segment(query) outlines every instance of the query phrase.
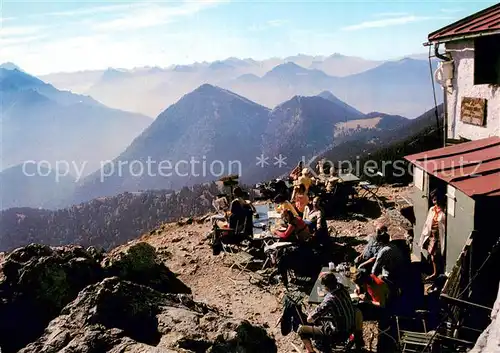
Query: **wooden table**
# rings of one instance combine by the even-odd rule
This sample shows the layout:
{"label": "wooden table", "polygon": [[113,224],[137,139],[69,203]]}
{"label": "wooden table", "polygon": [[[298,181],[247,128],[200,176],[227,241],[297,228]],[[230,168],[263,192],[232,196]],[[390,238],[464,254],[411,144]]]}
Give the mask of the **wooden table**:
{"label": "wooden table", "polygon": [[[330,272],[329,267],[323,267],[316,281],[308,299],[308,303],[313,304],[319,304],[323,301],[324,295],[326,295],[326,292],[321,284],[320,279],[321,274],[325,272]],[[339,272],[335,271],[334,273],[339,283],[345,286],[350,293],[354,293],[356,286],[352,280],[346,276],[343,272]],[[321,295],[318,294],[318,288],[325,293],[325,294]]]}

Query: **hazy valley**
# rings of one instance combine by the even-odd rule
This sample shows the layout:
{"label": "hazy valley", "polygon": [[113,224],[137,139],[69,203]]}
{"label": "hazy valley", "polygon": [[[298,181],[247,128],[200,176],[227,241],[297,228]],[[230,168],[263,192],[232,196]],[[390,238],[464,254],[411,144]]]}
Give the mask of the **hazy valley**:
{"label": "hazy valley", "polygon": [[[127,227],[120,220],[128,211],[104,211],[103,205],[136,202],[155,190],[164,190],[169,195],[176,190],[212,182],[222,175],[235,172],[241,174],[242,183],[251,184],[273,178],[287,172],[299,159],[326,156],[333,160],[344,160],[367,155],[421,133],[435,124],[429,113],[420,118],[410,120],[433,106],[429,98],[428,61],[408,58],[394,61],[377,62],[335,54],[329,57],[299,56],[261,61],[232,58],[222,61],[164,68],[113,69],[48,75],[42,78],[54,86],[24,72],[12,63],[1,68],[1,89],[4,101],[2,116],[2,210],[1,223],[3,243],[6,247],[21,244],[35,236],[25,232],[36,222],[40,230],[59,219],[65,230],[50,227],[40,233],[42,239],[55,232],[62,243],[87,235],[101,244],[116,244],[139,234],[158,222],[174,219],[182,214],[159,211],[174,201],[152,202],[157,216],[145,223],[139,220],[134,230],[114,234],[120,241],[101,239],[101,229],[90,226],[98,216],[112,229]],[[181,203],[195,215],[195,209],[206,211],[210,207],[186,196]],[[261,155],[269,158],[265,167],[256,163]],[[161,174],[161,165],[168,166],[169,175]],[[285,158],[282,164],[273,163],[280,154]],[[67,165],[55,165],[56,161],[74,162]],[[113,212],[120,216],[113,220],[108,219]],[[420,113],[400,114],[411,110]],[[23,165],[27,160],[38,163]],[[151,162],[151,172],[145,167]],[[31,211],[25,207],[40,209]]]}
{"label": "hazy valley", "polygon": [[[274,58],[262,61],[247,59],[230,58],[210,63],[205,62],[188,65],[176,65],[166,68],[154,67],[138,68],[130,70],[111,68],[100,71],[87,71],[72,73],[58,73],[42,76],[41,78],[61,89],[67,89],[82,94],[88,94],[108,106],[155,117],[186,94],[203,84],[208,83],[232,91],[268,108],[272,108],[296,95],[308,96],[316,95],[325,90],[331,91],[337,97],[365,113],[377,111],[414,118],[433,105],[433,97],[429,92],[432,87],[428,61],[420,55],[391,61],[374,61],[336,54],[326,57],[299,55],[282,59]],[[436,63],[433,59],[433,67],[436,68]]]}

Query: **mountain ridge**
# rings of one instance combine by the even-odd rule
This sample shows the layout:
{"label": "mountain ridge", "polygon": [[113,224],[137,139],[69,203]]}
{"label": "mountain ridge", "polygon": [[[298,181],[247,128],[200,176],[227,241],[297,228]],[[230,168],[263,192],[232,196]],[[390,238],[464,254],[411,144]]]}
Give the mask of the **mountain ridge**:
{"label": "mountain ridge", "polygon": [[87,163],[88,173],[94,168],[98,168],[100,161],[108,159],[125,148],[136,135],[151,123],[151,119],[142,115],[109,108],[91,98],[73,94],[67,91],[60,91],[52,86],[26,73],[15,70],[0,69],[0,92],[2,96],[2,114],[0,118],[2,123],[1,150],[1,168],[5,169],[22,163],[27,160],[44,161],[54,163],[58,160],[79,163]]}
{"label": "mountain ridge", "polygon": [[[113,175],[102,182],[98,181],[101,174],[99,171],[86,178],[77,192],[76,199],[80,201],[101,195],[110,195],[125,191],[134,191],[140,189],[166,188],[173,189],[201,182],[207,182],[216,178],[207,174],[199,175],[199,170],[193,173],[187,166],[194,161],[204,164],[223,163],[225,168],[230,168],[230,161],[238,161],[243,170],[254,163],[254,156],[260,145],[261,133],[266,125],[269,109],[227,90],[208,84],[204,84],[193,91],[185,95],[159,115],[151,125],[146,129],[114,160],[113,166],[125,161],[139,161],[143,164],[148,158],[159,164],[164,161],[174,165],[175,173],[169,176],[163,176],[158,173],[154,176],[142,175],[134,178],[128,170],[121,176]],[[181,162],[184,167],[179,167]]]}
{"label": "mountain ridge", "polygon": [[[301,54],[284,58],[271,58],[262,60],[244,59],[231,57],[221,60],[183,65],[174,65],[154,71],[147,69],[127,70],[117,82],[98,82],[101,78],[94,73],[76,75],[72,81],[69,76],[55,74],[42,77],[76,92],[88,94],[110,107],[128,111],[140,112],[151,117],[155,117],[185,94],[190,92],[204,83],[209,83],[228,89],[262,105],[272,107],[297,95],[309,96],[316,95],[325,90],[330,91],[343,101],[355,107],[362,112],[381,111],[392,114],[414,117],[433,105],[433,99],[430,93],[431,85],[427,60],[417,60],[421,64],[413,67],[412,62],[402,60],[376,61],[335,53],[329,56],[314,56]],[[409,67],[394,76],[383,72],[389,68],[383,64],[399,62]],[[379,68],[383,68],[372,72],[375,77],[357,75]],[[393,87],[398,84],[406,87],[402,93]],[[406,84],[414,77],[418,78],[413,86]],[[278,72],[283,68],[288,68],[290,72]],[[376,98],[371,99],[369,94],[375,94]],[[392,94],[398,98],[391,100]]]}
{"label": "mountain ridge", "polygon": [[[316,96],[295,96],[271,109],[265,107],[229,90],[210,84],[203,84],[181,98],[158,116],[153,123],[126,148],[114,161],[109,171],[101,170],[86,178],[76,192],[75,200],[79,202],[95,197],[129,191],[163,188],[177,189],[182,186],[211,181],[218,178],[214,175],[194,176],[185,167],[180,174],[188,173],[190,175],[149,176],[143,175],[134,177],[129,170],[120,176],[113,175],[100,182],[98,177],[115,171],[118,164],[143,163],[148,159],[155,162],[166,161],[173,165],[180,162],[185,163],[191,160],[208,165],[215,162],[221,163],[227,166],[231,161],[238,162],[242,169],[237,171],[244,183],[254,183],[268,177],[274,176],[279,172],[274,165],[263,170],[255,164],[255,158],[262,154],[269,156],[285,155],[291,160],[310,156],[332,144],[335,138],[334,132],[337,123],[359,119],[367,119],[365,115],[336,98],[331,100]],[[388,126],[392,121],[397,122],[388,114],[386,119]],[[358,131],[346,131],[344,135],[350,136]]]}

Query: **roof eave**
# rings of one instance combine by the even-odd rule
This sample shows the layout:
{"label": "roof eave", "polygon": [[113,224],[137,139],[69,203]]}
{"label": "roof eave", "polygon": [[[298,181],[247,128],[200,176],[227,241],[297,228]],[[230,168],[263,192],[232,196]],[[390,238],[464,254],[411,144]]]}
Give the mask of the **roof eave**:
{"label": "roof eave", "polygon": [[440,37],[433,39],[429,39],[427,43],[424,43],[424,45],[435,44],[447,43],[447,42],[464,40],[487,36],[492,35],[500,34],[500,30],[494,30],[492,31],[482,32],[464,35],[450,36],[440,38]]}
{"label": "roof eave", "polygon": [[[493,5],[478,12],[472,14],[466,17],[456,21],[448,25],[430,33],[428,36],[428,42],[439,42],[441,39],[439,34],[449,32],[452,28],[460,27],[466,25],[471,21],[484,18],[485,16],[489,16],[492,14],[496,14],[496,12],[500,7],[500,3],[498,3]],[[488,31],[488,29],[484,29],[486,30],[481,31]],[[450,38],[454,37],[452,34]],[[442,37],[447,37],[446,35]]]}

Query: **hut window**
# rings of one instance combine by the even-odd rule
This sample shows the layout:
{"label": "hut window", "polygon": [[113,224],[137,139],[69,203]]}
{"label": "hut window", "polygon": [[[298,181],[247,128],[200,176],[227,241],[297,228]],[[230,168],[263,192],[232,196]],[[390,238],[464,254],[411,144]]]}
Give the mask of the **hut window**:
{"label": "hut window", "polygon": [[474,40],[474,46],[475,56],[474,61],[474,85],[485,84],[489,84],[500,85],[500,35],[492,35],[490,36],[480,37]]}

